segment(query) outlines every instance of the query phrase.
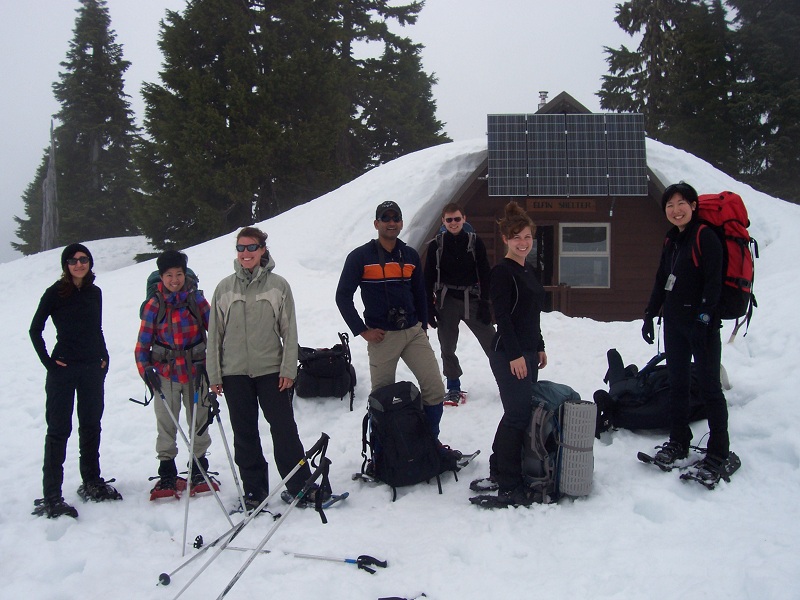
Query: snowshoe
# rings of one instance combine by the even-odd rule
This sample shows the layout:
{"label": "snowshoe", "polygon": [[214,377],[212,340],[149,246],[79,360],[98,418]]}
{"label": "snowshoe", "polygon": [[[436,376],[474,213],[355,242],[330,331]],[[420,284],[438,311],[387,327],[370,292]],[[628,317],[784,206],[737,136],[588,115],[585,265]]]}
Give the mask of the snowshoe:
{"label": "snowshoe", "polygon": [[[326,509],[335,504],[349,497],[349,492],[344,492],[341,494],[332,494],[326,491],[323,495],[322,509]],[[319,493],[319,488],[311,491],[297,502],[296,507],[301,508],[315,508],[316,494]],[[295,496],[287,490],[281,491],[281,497],[287,504],[291,504],[295,500]]]}
{"label": "snowshoe", "polygon": [[493,477],[489,476],[490,477],[476,479],[471,482],[469,487],[471,491],[482,492],[486,492],[495,491],[499,489],[499,485]]}
{"label": "snowshoe", "polygon": [[495,495],[480,495],[470,498],[471,503],[483,508],[505,508],[525,506],[526,507],[534,503],[534,497],[530,489],[524,486],[521,486],[505,493],[500,491]]}
{"label": "snowshoe", "polygon": [[150,479],[158,479],[157,483],[150,492],[150,500],[153,501],[162,498],[175,498],[179,500],[183,492],[186,488],[187,483],[185,479],[181,477],[175,477],[165,476],[160,478],[155,477]]}
{"label": "snowshoe", "polygon": [[77,492],[84,502],[92,501],[99,502],[110,500],[123,500],[122,496],[114,487],[109,484],[116,480],[112,479],[106,481],[100,477],[96,480],[91,482],[85,482],[78,488]]}
{"label": "snowshoe", "polygon": [[[190,488],[190,497],[199,494],[211,492],[212,490],[206,482],[201,473],[194,473],[192,479],[192,484]],[[219,482],[210,471],[207,474],[214,491],[219,491]]]}
{"label": "snowshoe", "polygon": [[696,481],[701,484],[709,490],[714,489],[721,479],[726,482],[730,482],[730,476],[741,467],[741,462],[738,456],[734,453],[730,452],[728,457],[723,460],[711,455],[707,455],[702,459],[690,467],[688,472],[681,474],[680,479],[686,481]]}
{"label": "snowshoe", "polygon": [[456,463],[459,468],[463,468],[467,466],[480,454],[480,450],[476,450],[476,451],[472,453],[467,455],[463,455],[457,459]]}
{"label": "snowshoe", "polygon": [[443,402],[445,406],[458,406],[467,402],[467,392],[459,390],[450,390],[445,394]]}
{"label": "snowshoe", "polygon": [[75,508],[64,501],[63,497],[56,497],[52,498],[45,498],[34,500],[34,509],[31,514],[35,516],[45,516],[50,519],[57,518],[63,515],[78,519],[78,512]]}

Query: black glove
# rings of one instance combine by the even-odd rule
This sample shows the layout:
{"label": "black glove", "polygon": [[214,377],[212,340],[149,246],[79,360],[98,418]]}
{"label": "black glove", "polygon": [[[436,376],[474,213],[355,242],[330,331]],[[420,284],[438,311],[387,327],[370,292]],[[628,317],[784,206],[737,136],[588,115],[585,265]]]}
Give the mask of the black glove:
{"label": "black glove", "polygon": [[645,342],[652,345],[654,342],[655,336],[654,329],[653,318],[648,315],[646,315],[643,323],[642,330],[642,336]]}
{"label": "black glove", "polygon": [[486,325],[491,325],[492,320],[491,309],[489,301],[481,299],[479,302],[477,312],[477,319],[481,322]]}
{"label": "black glove", "polygon": [[437,321],[438,313],[434,306],[430,306],[428,310],[428,324],[431,328],[436,329],[437,327]]}

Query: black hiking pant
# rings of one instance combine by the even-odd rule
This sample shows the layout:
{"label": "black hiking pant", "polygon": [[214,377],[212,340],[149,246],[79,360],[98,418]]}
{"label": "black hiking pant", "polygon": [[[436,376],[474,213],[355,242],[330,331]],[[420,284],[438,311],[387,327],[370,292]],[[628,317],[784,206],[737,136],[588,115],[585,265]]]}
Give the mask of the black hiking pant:
{"label": "black hiking pant", "polygon": [[[258,413],[260,408],[270,426],[275,463],[282,479],[303,459],[305,453],[294,418],[289,390],[278,391],[278,373],[256,377],[243,375],[223,376],[223,387],[234,437],[234,453],[245,493],[252,493],[261,499],[269,492],[268,465],[263,454],[258,425]],[[305,483],[312,475],[306,462],[286,484],[288,491],[294,495],[301,491]]]}
{"label": "black hiking pant", "polygon": [[501,491],[511,491],[523,484],[522,459],[524,437],[531,421],[533,402],[533,386],[538,379],[538,352],[524,353],[528,371],[527,378],[519,379],[511,372],[509,359],[503,351],[491,350],[489,356],[490,365],[498,386],[504,412],[496,432],[489,461],[490,467],[490,476],[497,481]]}
{"label": "black hiking pant", "polygon": [[107,371],[98,363],[71,363],[64,367],[55,366],[48,370],[45,387],[46,393],[46,417],[47,431],[45,440],[43,470],[43,493],[45,498],[61,497],[67,445],[72,429],[72,418],[75,400],[77,394],[77,408],[80,458],[79,463],[80,472],[83,482],[92,482],[100,478],[99,452],[101,432],[101,420],[104,409],[104,380]]}
{"label": "black hiking pant", "polygon": [[728,416],[727,405],[720,382],[721,344],[719,319],[706,326],[698,322],[683,324],[665,320],[664,331],[665,348],[670,386],[670,439],[688,446],[693,436],[690,426],[691,404],[691,361],[694,356],[700,396],[706,408],[709,430],[707,447],[708,453],[724,459],[729,453]]}

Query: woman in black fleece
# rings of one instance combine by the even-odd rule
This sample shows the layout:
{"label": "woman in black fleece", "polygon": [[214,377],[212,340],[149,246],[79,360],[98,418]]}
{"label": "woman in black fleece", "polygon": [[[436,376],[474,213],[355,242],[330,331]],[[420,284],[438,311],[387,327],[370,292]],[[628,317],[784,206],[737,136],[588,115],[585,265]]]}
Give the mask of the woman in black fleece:
{"label": "woman in black fleece", "polygon": [[[94,500],[121,499],[120,494],[100,477],[99,454],[101,422],[104,406],[104,384],[109,358],[102,330],[102,296],[100,288],[94,285],[93,260],[88,248],[80,244],[70,244],[61,255],[62,277],[46,290],[33,317],[29,332],[34,347],[47,372],[45,389],[47,434],[45,441],[43,475],[43,498],[35,502],[34,514],[53,518],[65,514],[77,518],[77,511],[63,500],[62,494],[63,470],[68,439],[71,433],[73,408],[76,394],[79,426],[80,470],[83,483],[77,492],[84,498]],[[52,319],[56,332],[56,344],[49,355],[42,333],[48,318]]]}
{"label": "woman in black fleece", "polygon": [[717,234],[697,220],[698,193],[690,185],[681,182],[668,186],[662,197],[662,205],[666,218],[673,226],[667,233],[651,297],[645,312],[642,336],[651,345],[655,339],[653,320],[659,314],[663,315],[665,348],[670,386],[670,411],[671,423],[669,440],[662,445],[655,457],[660,464],[669,465],[688,457],[692,436],[689,407],[692,357],[696,365],[701,396],[705,404],[708,418],[709,432],[706,456],[696,466],[701,477],[712,480],[737,468],[728,461],[739,461],[736,455],[730,456],[727,405],[720,382],[721,342],[720,336],[721,320],[717,311],[723,279],[723,249]]}
{"label": "woman in black fleece", "polygon": [[529,505],[534,500],[523,482],[522,467],[522,452],[525,432],[531,420],[533,384],[538,380],[538,370],[546,367],[547,359],[540,327],[540,315],[545,299],[545,292],[526,259],[534,243],[535,224],[517,203],[512,201],[506,204],[504,217],[499,224],[503,240],[507,247],[507,254],[490,272],[490,296],[498,329],[489,356],[491,368],[497,382],[504,411],[495,436],[490,464],[490,478],[495,480],[499,489],[497,501],[511,505]]}

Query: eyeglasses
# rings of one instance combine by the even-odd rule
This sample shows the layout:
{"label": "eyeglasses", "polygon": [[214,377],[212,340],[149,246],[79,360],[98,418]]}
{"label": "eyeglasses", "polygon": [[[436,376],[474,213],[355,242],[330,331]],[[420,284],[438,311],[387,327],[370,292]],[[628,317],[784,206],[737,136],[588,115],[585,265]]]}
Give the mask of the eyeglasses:
{"label": "eyeglasses", "polygon": [[264,247],[264,244],[258,244],[254,243],[252,244],[236,244],[235,249],[239,252],[243,252],[246,250],[250,252],[256,252],[259,248]]}
{"label": "eyeglasses", "polygon": [[82,256],[78,258],[70,258],[66,259],[66,263],[71,266],[72,266],[76,265],[79,261],[81,264],[86,264],[90,261],[89,257],[85,256]]}
{"label": "eyeglasses", "polygon": [[392,215],[394,216],[386,215],[382,215],[379,220],[382,222],[387,223],[391,221],[398,223],[402,221],[402,217],[398,215]]}
{"label": "eyeglasses", "polygon": [[446,223],[450,223],[452,222],[459,223],[462,221],[462,217],[446,217],[445,219]]}

